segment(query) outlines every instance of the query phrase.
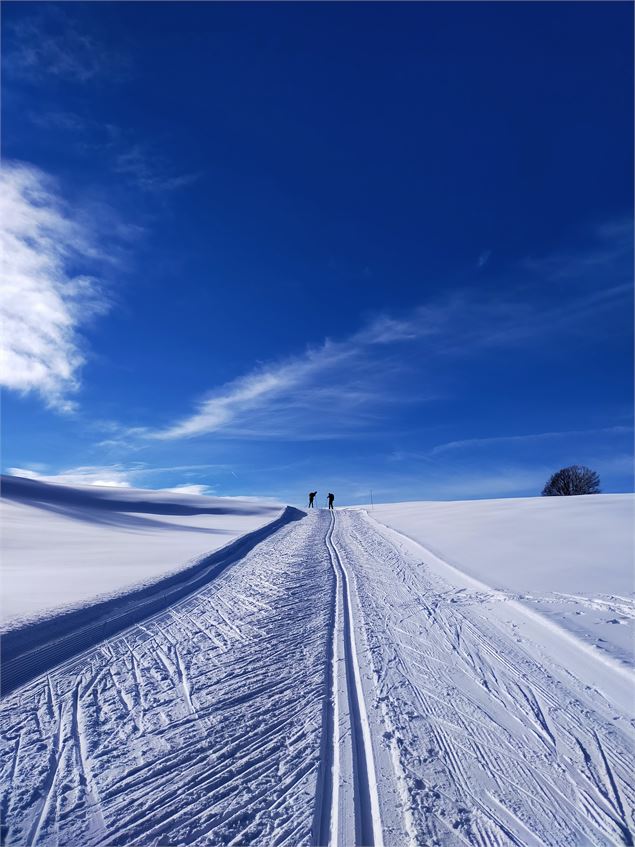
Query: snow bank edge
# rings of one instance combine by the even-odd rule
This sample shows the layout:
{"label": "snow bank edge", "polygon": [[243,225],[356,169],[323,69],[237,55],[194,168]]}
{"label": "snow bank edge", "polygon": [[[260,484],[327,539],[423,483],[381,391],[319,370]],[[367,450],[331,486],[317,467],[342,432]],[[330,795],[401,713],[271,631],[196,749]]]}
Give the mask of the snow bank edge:
{"label": "snow bank edge", "polygon": [[[543,649],[550,658],[565,667],[579,679],[598,690],[612,703],[631,716],[635,713],[635,674],[632,667],[622,664],[619,660],[602,654],[560,625],[522,603],[507,596],[505,591],[493,588],[481,580],[465,572],[404,532],[386,524],[360,506],[358,511],[388,540],[415,554],[420,553],[424,562],[451,583],[498,597],[504,601],[506,609],[515,611],[517,622],[523,620],[526,633]],[[489,611],[492,618],[497,616],[493,606]]]}
{"label": "snow bank edge", "polygon": [[103,639],[112,636],[157,613],[201,587],[220,574],[223,570],[249,553],[256,545],[288,523],[302,519],[306,513],[288,505],[277,519],[194,561],[192,565],[155,582],[109,599],[95,602],[69,612],[64,612],[20,626],[3,634],[1,644],[0,696],[4,696],[39,675],[89,649]]}

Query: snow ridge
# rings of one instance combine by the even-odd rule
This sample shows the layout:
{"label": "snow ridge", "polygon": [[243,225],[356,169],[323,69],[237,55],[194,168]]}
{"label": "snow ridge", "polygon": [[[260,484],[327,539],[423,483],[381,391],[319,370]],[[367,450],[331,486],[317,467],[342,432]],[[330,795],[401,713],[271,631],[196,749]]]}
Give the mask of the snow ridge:
{"label": "snow ridge", "polygon": [[104,639],[167,608],[174,602],[199,589],[229,566],[242,558],[255,546],[289,522],[299,520],[305,513],[287,506],[282,515],[272,522],[237,539],[228,545],[210,554],[199,558],[183,570],[149,585],[79,609],[34,622],[10,631],[3,636],[1,644],[2,677],[0,684],[0,695],[4,696],[19,686]]}

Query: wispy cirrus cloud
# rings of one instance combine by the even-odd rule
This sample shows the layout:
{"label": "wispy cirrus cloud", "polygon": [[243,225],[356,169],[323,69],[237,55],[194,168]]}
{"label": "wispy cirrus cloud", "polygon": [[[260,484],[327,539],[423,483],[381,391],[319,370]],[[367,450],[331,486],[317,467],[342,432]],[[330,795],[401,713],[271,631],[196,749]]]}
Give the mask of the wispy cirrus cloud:
{"label": "wispy cirrus cloud", "polygon": [[441,478],[426,480],[424,487],[427,499],[463,499],[535,495],[539,493],[549,471],[544,467],[525,467],[513,465],[485,470],[475,470],[464,472],[448,472]]}
{"label": "wispy cirrus cloud", "polygon": [[159,152],[155,143],[140,142],[133,131],[123,128],[117,124],[94,120],[84,114],[69,111],[53,110],[42,110],[29,112],[29,119],[35,127],[57,134],[66,148],[70,142],[79,155],[92,158],[101,157],[107,168],[123,180],[142,191],[155,194],[174,191],[191,185],[201,178],[201,172],[185,171],[176,166],[167,155]]}
{"label": "wispy cirrus cloud", "polygon": [[[537,461],[522,463],[520,459],[490,463],[485,467],[443,467],[442,471],[427,477],[424,484],[425,497],[435,499],[466,499],[486,497],[527,496],[538,496],[552,473],[560,466],[565,466],[571,462],[565,460],[561,465],[546,462],[544,457]],[[589,450],[581,463],[586,464],[599,472],[601,479],[607,474],[617,475],[623,478],[632,489],[633,479],[633,455],[621,453],[606,455],[598,455]]]}
{"label": "wispy cirrus cloud", "polygon": [[96,35],[80,29],[77,24],[59,5],[46,4],[30,15],[22,17],[7,27],[3,57],[4,70],[19,77],[30,79],[54,78],[81,84],[93,82],[98,78],[110,81],[125,78],[130,66],[130,57],[106,47]]}
{"label": "wispy cirrus cloud", "polygon": [[632,433],[633,427],[619,425],[609,427],[581,430],[556,431],[515,435],[473,438],[452,441],[437,445],[430,450],[427,456],[435,456],[449,452],[507,445],[529,444],[538,442],[577,437],[616,435],[623,435]]}
{"label": "wispy cirrus cloud", "polygon": [[[385,413],[398,402],[422,402],[436,395],[433,364],[443,359],[463,359],[496,349],[513,349],[557,337],[576,336],[593,320],[595,334],[601,331],[601,318],[627,302],[632,294],[632,283],[621,280],[620,262],[625,248],[623,227],[616,227],[613,236],[618,242],[611,250],[607,233],[604,256],[605,280],[613,283],[573,289],[554,304],[549,294],[549,275],[545,273],[543,297],[537,296],[534,286],[528,299],[522,286],[511,287],[507,298],[488,298],[484,292],[459,291],[431,304],[415,308],[405,317],[380,316],[344,340],[328,340],[284,361],[260,366],[208,393],[190,414],[165,427],[137,431],[143,438],[169,440],[222,432],[236,437],[325,438],[355,435],[385,422]],[[418,370],[417,388],[400,377]],[[584,251],[574,260],[584,263]],[[319,426],[323,421],[328,422],[321,432]]]}
{"label": "wispy cirrus cloud", "polygon": [[492,254],[492,250],[484,250],[479,256],[477,262],[477,267],[480,269],[484,267],[488,262]]}
{"label": "wispy cirrus cloud", "polygon": [[200,178],[201,174],[196,172],[186,173],[180,173],[172,167],[166,158],[139,144],[135,144],[116,155],[113,167],[114,172],[128,178],[144,191],[153,192],[163,192],[176,190],[187,186],[195,182]]}
{"label": "wispy cirrus cloud", "polygon": [[430,315],[427,320],[421,315],[417,321],[381,317],[372,321],[363,329],[343,341],[325,340],[321,345],[309,348],[299,356],[277,363],[258,367],[253,371],[226,384],[203,399],[192,414],[163,429],[138,431],[150,439],[167,440],[191,437],[207,433],[225,431],[241,437],[260,436],[328,437],[329,427],[339,437],[348,426],[355,430],[362,428],[379,396],[390,401],[390,392],[386,385],[386,377],[395,366],[389,357],[376,355],[380,349],[438,332]]}
{"label": "wispy cirrus cloud", "polygon": [[79,371],[85,360],[84,345],[80,331],[93,317],[108,309],[108,300],[99,281],[92,274],[77,272],[79,266],[93,267],[104,258],[92,232],[72,214],[63,201],[57,184],[40,170],[22,163],[4,163],[0,176],[0,238],[3,282],[0,309],[3,336],[0,345],[0,382],[8,388],[22,392],[38,392],[50,406],[66,412],[74,407],[69,397],[79,386]]}
{"label": "wispy cirrus cloud", "polygon": [[45,130],[55,130],[79,134],[84,133],[91,125],[88,120],[75,112],[60,110],[53,110],[37,111],[31,110],[28,114],[28,118],[35,127]]}
{"label": "wispy cirrus cloud", "polygon": [[522,263],[523,268],[550,281],[565,283],[590,281],[597,284],[597,273],[601,273],[610,268],[616,283],[621,279],[632,283],[633,257],[633,220],[625,218],[606,222],[594,228],[587,238],[587,246],[574,250],[565,250],[555,251],[547,255],[527,257]]}

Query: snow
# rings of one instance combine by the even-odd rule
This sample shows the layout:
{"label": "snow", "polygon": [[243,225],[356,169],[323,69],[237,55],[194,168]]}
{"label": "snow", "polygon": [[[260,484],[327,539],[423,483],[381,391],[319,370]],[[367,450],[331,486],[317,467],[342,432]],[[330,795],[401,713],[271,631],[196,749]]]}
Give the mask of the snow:
{"label": "snow", "polygon": [[301,520],[286,526],[200,590],[158,615],[106,641],[5,698],[0,705],[0,718],[6,733],[1,765],[8,748],[13,752],[4,784],[12,784],[6,843],[30,845],[173,844],[283,844],[309,844],[313,823],[315,790],[320,751],[332,574],[321,525]]}
{"label": "snow", "polygon": [[[255,847],[370,844],[394,847],[488,845],[563,847],[632,845],[635,828],[635,725],[629,712],[634,676],[626,661],[599,650],[527,598],[554,596],[566,579],[542,565],[547,554],[552,570],[559,571],[559,547],[586,530],[584,548],[562,557],[564,567],[602,556],[615,579],[608,587],[615,593],[628,563],[622,532],[633,498],[607,497],[575,501],[485,501],[475,504],[400,504],[364,509],[289,511],[200,566],[192,583],[177,575],[179,592],[126,627],[88,641],[72,657],[60,662],[55,638],[40,651],[45,668],[0,700],[3,842],[14,845],[138,844],[167,845],[251,844]],[[507,574],[501,560],[515,554],[526,569]],[[536,590],[531,583],[531,555],[536,555]],[[596,532],[611,533],[611,542],[597,541]],[[586,590],[591,595],[592,575],[584,575]],[[573,602],[581,605],[592,598],[581,594]]]}
{"label": "snow", "polygon": [[84,606],[100,598],[124,593],[137,586],[150,583],[186,567],[191,562],[276,519],[284,508],[278,504],[159,491],[90,486],[72,487],[6,476],[2,478],[1,526],[3,631],[60,611]]}
{"label": "snow", "polygon": [[575,497],[548,497],[448,502],[413,502],[377,505],[365,508],[374,520],[399,532],[420,545],[430,554],[489,589],[496,589],[565,630],[606,657],[627,666],[632,666],[635,611],[634,595],[633,542],[635,494],[607,494]]}
{"label": "snow", "polygon": [[[383,814],[392,807],[384,788],[391,777],[402,799],[403,831],[413,833],[408,844],[474,845],[631,845],[635,805],[633,726],[628,714],[599,689],[594,675],[579,677],[562,658],[561,642],[554,638],[547,649],[518,625],[514,607],[498,592],[464,584],[454,569],[442,569],[416,546],[403,546],[394,535],[387,537],[363,511],[345,510],[338,513],[335,537],[351,575],[358,625],[365,642],[365,698],[375,706],[374,744]],[[392,754],[389,762],[381,757],[387,746]],[[386,837],[386,843],[398,844],[400,840]]]}
{"label": "snow", "polygon": [[372,517],[408,535],[468,573],[494,587],[515,591],[558,592],[575,590],[582,594],[614,593],[625,594],[633,592],[633,520],[635,516],[635,494],[607,494],[571,497],[547,497],[439,502],[415,502],[375,505],[372,510]]}

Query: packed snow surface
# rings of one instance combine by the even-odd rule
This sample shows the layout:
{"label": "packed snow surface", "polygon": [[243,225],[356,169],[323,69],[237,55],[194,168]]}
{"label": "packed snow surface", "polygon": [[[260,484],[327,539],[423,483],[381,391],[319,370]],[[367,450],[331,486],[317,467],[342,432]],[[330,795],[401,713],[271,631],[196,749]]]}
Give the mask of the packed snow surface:
{"label": "packed snow surface", "polygon": [[156,491],[86,486],[76,488],[5,476],[2,480],[2,500],[0,504],[2,571],[3,630],[66,608],[77,608],[102,597],[124,592],[135,586],[152,582],[184,567],[194,559],[224,546],[238,537],[274,520],[281,514],[283,507],[276,504]]}
{"label": "packed snow surface", "polygon": [[439,502],[408,502],[373,506],[371,517],[391,526],[441,555],[465,572],[497,588],[515,591],[559,592],[574,590],[582,594],[614,593],[628,594],[633,592],[633,520],[635,516],[635,494],[608,494],[570,497],[551,497]]}
{"label": "packed snow surface", "polygon": [[403,534],[422,545],[425,550],[491,589],[498,589],[562,627],[598,651],[623,664],[632,666],[635,610],[634,532],[635,496],[630,493],[569,497],[547,497],[451,502],[416,502],[376,505],[369,512],[373,519]]}
{"label": "packed snow surface", "polygon": [[316,511],[281,526],[188,595],[37,676],[0,701],[3,843],[14,845],[207,845],[409,847],[633,845],[635,826],[635,725],[628,709],[628,688],[610,684],[612,673],[625,680],[631,669],[605,663],[601,655],[540,613],[529,615],[512,591],[466,576],[445,560],[358,510]]}

